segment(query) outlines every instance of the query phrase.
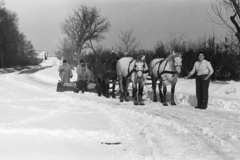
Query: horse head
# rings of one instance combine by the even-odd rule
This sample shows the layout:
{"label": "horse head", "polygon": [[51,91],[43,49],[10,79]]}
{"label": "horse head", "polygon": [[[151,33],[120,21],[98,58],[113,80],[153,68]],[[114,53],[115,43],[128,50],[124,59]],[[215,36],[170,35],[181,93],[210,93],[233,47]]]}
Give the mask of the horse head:
{"label": "horse head", "polygon": [[134,67],[135,73],[136,71],[137,78],[143,78],[144,73],[145,73],[149,72],[145,70],[148,70],[148,68],[146,64],[146,56],[141,56],[143,57],[138,57],[136,58],[136,62]]}
{"label": "horse head", "polygon": [[178,74],[181,72],[182,62],[182,57],[181,59],[182,53],[178,52],[180,53],[177,53],[173,52],[172,54],[173,56],[172,57],[174,69],[176,70]]}

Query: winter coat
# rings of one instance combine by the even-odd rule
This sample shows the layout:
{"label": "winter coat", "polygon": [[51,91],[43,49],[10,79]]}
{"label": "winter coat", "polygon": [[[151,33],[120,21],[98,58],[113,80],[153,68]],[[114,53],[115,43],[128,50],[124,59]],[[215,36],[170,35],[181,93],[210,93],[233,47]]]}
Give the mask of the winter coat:
{"label": "winter coat", "polygon": [[91,74],[90,70],[86,68],[85,70],[81,69],[78,73],[78,82],[80,80],[87,81],[89,83],[91,79]]}
{"label": "winter coat", "polygon": [[[77,81],[81,80],[80,79],[80,75],[82,71],[82,68],[80,64],[78,65],[77,66],[76,71],[78,75],[77,77]],[[86,68],[87,69],[88,69],[87,65]]]}
{"label": "winter coat", "polygon": [[70,66],[66,64],[62,64],[61,66],[60,64],[58,71],[59,71],[59,75],[63,84],[66,83],[70,83],[70,78],[72,78],[73,77],[72,70]]}

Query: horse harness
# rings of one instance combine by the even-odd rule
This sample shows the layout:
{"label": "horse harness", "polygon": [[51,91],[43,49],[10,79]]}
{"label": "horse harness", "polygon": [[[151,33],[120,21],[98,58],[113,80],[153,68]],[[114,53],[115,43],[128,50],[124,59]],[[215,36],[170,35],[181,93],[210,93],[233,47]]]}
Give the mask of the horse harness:
{"label": "horse harness", "polygon": [[[133,62],[135,59],[133,59],[129,62],[128,69],[128,73],[126,77],[127,79],[133,72],[137,72],[141,71],[144,75],[144,73],[148,73],[149,71],[150,70],[143,71],[145,70],[136,70],[136,61],[134,67],[130,72],[130,66]],[[143,68],[145,68],[145,62],[143,65]]]}
{"label": "horse harness", "polygon": [[[169,61],[166,62],[164,68],[162,72],[160,74],[160,67],[162,63],[165,59],[161,60],[154,65],[151,70],[153,70],[153,69],[159,62],[158,71],[158,76],[162,81],[166,81],[169,79],[162,79],[161,75],[162,76],[164,74],[172,74],[172,77],[171,78],[175,76],[176,73],[177,75],[177,71],[167,71],[165,70],[166,66]],[[177,66],[181,66],[180,65],[176,65],[176,67],[174,64],[175,69]]]}

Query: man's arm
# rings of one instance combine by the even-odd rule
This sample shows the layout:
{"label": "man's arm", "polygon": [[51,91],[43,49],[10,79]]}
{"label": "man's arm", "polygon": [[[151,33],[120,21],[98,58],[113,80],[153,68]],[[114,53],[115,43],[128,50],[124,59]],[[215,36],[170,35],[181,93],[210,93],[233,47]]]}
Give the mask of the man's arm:
{"label": "man's arm", "polygon": [[209,73],[207,77],[204,78],[204,80],[208,80],[213,73],[214,71],[210,62],[207,63],[207,68],[209,69]]}
{"label": "man's arm", "polygon": [[196,61],[193,67],[193,68],[189,74],[186,78],[187,79],[191,76],[196,72]]}

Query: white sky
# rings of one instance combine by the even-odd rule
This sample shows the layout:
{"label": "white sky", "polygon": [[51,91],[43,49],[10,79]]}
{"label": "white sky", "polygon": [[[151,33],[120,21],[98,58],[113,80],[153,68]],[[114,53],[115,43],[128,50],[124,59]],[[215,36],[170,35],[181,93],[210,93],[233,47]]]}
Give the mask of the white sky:
{"label": "white sky", "polygon": [[111,23],[110,32],[106,34],[106,40],[102,41],[102,45],[108,48],[114,47],[117,42],[118,44],[118,35],[122,29],[123,30],[134,29],[134,35],[139,39],[142,44],[142,48],[152,49],[154,47],[158,40],[164,41],[168,38],[170,33],[175,33],[180,34],[185,33],[189,39],[195,39],[200,36],[208,35],[214,32],[218,36],[222,34],[224,35],[225,29],[207,20],[211,20],[208,15],[207,10],[211,2],[207,0],[147,0],[33,0],[35,1],[27,0],[5,0],[6,8],[17,13],[19,18],[19,23],[20,31],[26,35],[28,40],[32,41],[35,48],[52,52],[57,45],[62,36],[60,25],[61,21],[68,17],[76,6],[83,4],[90,6],[94,6],[101,10],[101,14],[108,17]]}

